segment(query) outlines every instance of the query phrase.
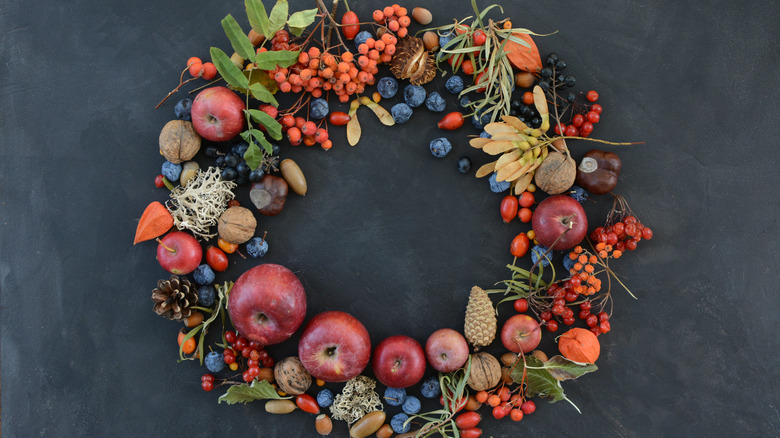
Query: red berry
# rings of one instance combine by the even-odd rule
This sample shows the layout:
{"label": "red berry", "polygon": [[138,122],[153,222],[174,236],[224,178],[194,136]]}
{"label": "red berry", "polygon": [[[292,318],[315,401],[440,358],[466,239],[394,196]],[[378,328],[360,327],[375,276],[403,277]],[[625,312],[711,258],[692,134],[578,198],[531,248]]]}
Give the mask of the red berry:
{"label": "red berry", "polygon": [[154,183],[156,187],[161,188],[165,186],[164,181],[164,176],[160,174],[155,177]]}
{"label": "red berry", "polygon": [[226,331],[225,334],[225,339],[228,343],[233,344],[235,341],[236,343],[237,336],[235,332],[236,331]]}
{"label": "red berry", "polygon": [[581,135],[584,136],[589,135],[593,130],[593,126],[591,122],[584,122],[580,128],[579,130]]}
{"label": "red berry", "polygon": [[510,418],[514,421],[521,421],[524,415],[521,409],[512,409],[510,412]]}
{"label": "red berry", "polygon": [[601,322],[608,321],[609,317],[609,316],[606,312],[602,311],[603,312],[599,312],[598,316],[599,322]]}
{"label": "red berry", "polygon": [[601,114],[602,112],[602,106],[599,104],[593,104],[591,107],[591,111]]}
{"label": "red berry", "polygon": [[596,327],[598,324],[598,319],[597,315],[593,314],[590,314],[590,315],[586,317],[586,324],[590,327]]}
{"label": "red berry", "polygon": [[317,128],[316,124],[312,121],[306,121],[301,129],[301,132],[305,135],[313,136],[316,132]]}
{"label": "red berry", "polygon": [[475,46],[480,46],[484,44],[485,44],[487,37],[485,33],[485,32],[480,29],[480,30],[475,31],[472,36],[473,40]]}
{"label": "red berry", "polygon": [[248,346],[247,340],[243,337],[238,337],[236,341],[233,346],[236,350],[241,351]]}
{"label": "red berry", "polygon": [[552,333],[553,332],[557,331],[558,327],[558,325],[557,321],[553,320],[549,320],[548,322],[547,320],[546,326],[547,330]]}
{"label": "red berry", "polygon": [[539,314],[540,318],[544,321],[550,321],[552,318],[552,313],[549,311],[544,311]]}
{"label": "red berry", "polygon": [[218,248],[213,246],[209,246],[206,253],[206,260],[208,265],[214,270],[218,272],[224,272],[228,267],[228,261],[227,256],[222,250]]}
{"label": "red berry", "polygon": [[595,90],[591,90],[587,92],[586,96],[587,100],[591,102],[595,102],[598,100],[599,96],[598,92],[595,91]]}
{"label": "red berry", "polygon": [[599,122],[600,118],[599,114],[593,111],[589,111],[587,114],[587,119],[589,122],[594,124]]}
{"label": "red berry", "polygon": [[190,57],[187,61],[187,67],[189,67],[196,63],[201,64],[202,64],[202,60],[200,58],[196,57]]}
{"label": "red berry", "polygon": [[211,80],[215,78],[217,74],[217,70],[215,65],[211,62],[207,62],[203,64],[203,71],[202,75],[203,79],[207,80]]}
{"label": "red berry", "polygon": [[514,308],[516,312],[521,313],[525,313],[528,309],[528,303],[527,299],[521,298],[514,301]]}
{"label": "red berry", "polygon": [[493,417],[497,419],[501,419],[505,417],[507,415],[504,413],[504,409],[500,406],[497,406],[493,408],[492,413]]}
{"label": "red berry", "polygon": [[464,118],[462,113],[456,111],[447,114],[439,121],[437,125],[439,129],[450,130],[455,130],[461,127],[464,122]]}
{"label": "red berry", "polygon": [[523,413],[527,415],[531,414],[536,411],[536,406],[534,402],[530,400],[527,400],[522,404],[520,409],[521,409]]}
{"label": "red berry", "polygon": [[207,392],[211,391],[213,388],[213,382],[209,381],[203,381],[201,385],[203,390]]}
{"label": "red berry", "polygon": [[526,191],[525,191],[520,195],[519,200],[519,206],[522,207],[529,208],[534,205],[535,199],[533,193]]}
{"label": "red berry", "polygon": [[201,63],[194,63],[189,65],[189,71],[190,75],[194,77],[198,77],[202,76],[203,72],[203,64]]}
{"label": "red berry", "polygon": [[581,114],[575,114],[572,119],[572,123],[575,127],[579,128],[584,122],[585,121],[585,117]]}
{"label": "red berry", "polygon": [[567,125],[565,129],[564,135],[566,136],[573,137],[578,136],[579,132],[577,128],[573,125]]}
{"label": "red berry", "polygon": [[653,233],[652,229],[648,227],[644,227],[642,231],[642,238],[646,240],[648,240],[652,239],[653,235]]}
{"label": "red berry", "polygon": [[599,328],[602,333],[606,333],[610,331],[610,325],[609,321],[604,321],[599,324]]}
{"label": "red berry", "polygon": [[510,195],[506,195],[502,200],[500,206],[500,213],[504,223],[509,223],[517,216],[519,203],[517,197]]}

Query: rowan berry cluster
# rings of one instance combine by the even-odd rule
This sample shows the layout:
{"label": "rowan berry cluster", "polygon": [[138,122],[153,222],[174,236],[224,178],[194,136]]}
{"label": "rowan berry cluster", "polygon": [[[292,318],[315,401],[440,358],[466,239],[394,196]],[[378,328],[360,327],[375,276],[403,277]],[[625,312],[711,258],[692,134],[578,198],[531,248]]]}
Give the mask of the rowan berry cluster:
{"label": "rowan berry cluster", "polygon": [[408,35],[408,27],[411,23],[411,19],[406,8],[402,7],[397,4],[393,4],[382,9],[378,9],[373,12],[372,16],[375,22],[386,27],[400,38],[402,38]]}

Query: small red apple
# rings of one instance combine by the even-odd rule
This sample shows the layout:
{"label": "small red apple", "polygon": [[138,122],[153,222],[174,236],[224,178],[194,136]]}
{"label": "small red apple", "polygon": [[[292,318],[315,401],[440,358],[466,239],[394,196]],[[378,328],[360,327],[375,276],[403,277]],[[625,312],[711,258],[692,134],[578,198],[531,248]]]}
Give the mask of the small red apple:
{"label": "small red apple", "polygon": [[354,317],[347,313],[339,311],[326,311],[317,315],[308,322],[301,336],[298,347],[298,355],[305,369],[314,377],[329,382],[344,382],[359,375],[369,363],[371,352],[371,343],[367,329]]}
{"label": "small red apple", "polygon": [[581,204],[571,196],[565,195],[554,195],[544,200],[538,205],[533,213],[532,227],[540,244],[548,247],[553,246],[553,250],[563,250],[572,248],[581,242],[586,235],[588,226],[587,216]]}
{"label": "small red apple", "polygon": [[540,343],[542,335],[539,322],[530,316],[523,314],[518,314],[509,318],[504,324],[501,331],[501,339],[504,346],[509,350],[516,353],[522,352],[528,353],[534,350]]}
{"label": "small red apple", "polygon": [[455,330],[447,328],[443,328],[438,330],[431,334],[427,340],[425,347],[425,351],[427,359],[431,366],[438,371],[445,373],[452,372],[462,367],[468,359],[469,355],[469,347],[467,342],[462,334]]}
{"label": "small red apple", "polygon": [[232,322],[239,334],[248,340],[257,342],[264,346],[279,343],[287,339],[298,329],[305,319],[306,309],[306,297],[302,284],[292,271],[283,266],[274,264],[261,264],[243,273],[236,281],[229,293],[228,310]]}
{"label": "small red apple", "polygon": [[420,344],[415,340],[407,336],[398,335],[389,337],[380,342],[375,349],[372,368],[377,379],[386,386],[394,388],[404,388],[414,385],[420,381],[424,375],[426,364],[425,354]]}
{"label": "small red apple", "polygon": [[180,231],[173,231],[164,236],[162,239],[158,239],[157,259],[164,270],[177,275],[183,275],[188,274],[195,270],[200,264],[203,252],[200,243],[191,234]]}
{"label": "small red apple", "polygon": [[192,103],[191,112],[191,117],[194,128],[205,139],[215,142],[223,142],[232,139],[243,130],[245,119],[244,112],[245,106],[244,102],[237,94],[225,87],[218,86],[205,89],[198,94]]}

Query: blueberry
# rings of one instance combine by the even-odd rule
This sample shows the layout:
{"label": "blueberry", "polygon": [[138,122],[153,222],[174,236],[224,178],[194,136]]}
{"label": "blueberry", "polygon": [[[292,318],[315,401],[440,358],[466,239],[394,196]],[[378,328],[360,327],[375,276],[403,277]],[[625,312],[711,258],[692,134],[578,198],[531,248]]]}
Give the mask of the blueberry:
{"label": "blueberry", "polygon": [[426,96],[426,92],[424,88],[420,86],[410,84],[405,87],[404,92],[404,99],[407,105],[413,108],[415,108],[423,104]]}
{"label": "blueberry", "polygon": [[258,168],[254,170],[249,173],[248,178],[249,182],[255,183],[261,181],[265,173],[261,167],[258,167]]}
{"label": "blueberry", "polygon": [[476,114],[472,116],[471,121],[473,126],[478,129],[483,129],[485,125],[491,122],[491,113],[485,112],[479,116]]}
{"label": "blueberry", "polygon": [[436,112],[443,112],[446,107],[446,102],[442,96],[437,92],[431,92],[425,100],[425,104],[427,108],[431,111]]}
{"label": "blueberry", "polygon": [[215,278],[215,274],[211,267],[207,264],[200,264],[192,273],[193,279],[197,284],[202,285],[213,284]]}
{"label": "blueberry", "polygon": [[[548,249],[544,246],[540,245],[535,245],[531,250],[531,258],[533,263],[536,264],[538,260],[544,256]],[[545,267],[550,265],[550,261],[552,254],[550,253],[539,262],[539,265]]]}
{"label": "blueberry", "polygon": [[458,168],[459,172],[464,173],[468,173],[471,169],[472,164],[470,159],[467,157],[463,157],[458,160]]}
{"label": "blueberry", "polygon": [[391,108],[391,114],[395,122],[396,123],[401,124],[405,123],[409,120],[412,115],[413,111],[410,106],[405,103],[398,103]]}
{"label": "blueberry", "polygon": [[267,241],[259,237],[254,237],[248,241],[246,245],[246,250],[249,255],[255,258],[260,258],[264,256],[268,251],[269,247]]}
{"label": "blueberry", "polygon": [[579,202],[581,203],[585,202],[588,198],[589,194],[584,188],[577,186],[572,186],[569,190],[569,195]]}
{"label": "blueberry", "polygon": [[233,153],[230,153],[225,156],[224,164],[228,167],[235,167],[241,162],[241,158],[240,156]]}
{"label": "blueberry", "polygon": [[217,157],[216,160],[215,164],[219,167],[221,168],[225,166],[225,155],[221,155]]}
{"label": "blueberry", "polygon": [[390,424],[394,432],[399,433],[399,434],[409,432],[411,425],[410,423],[405,423],[409,418],[407,414],[403,413],[398,413],[392,417]]}
{"label": "blueberry", "polygon": [[398,83],[396,79],[392,77],[384,77],[378,80],[377,86],[377,90],[383,98],[391,98],[395,96],[398,91]]}
{"label": "blueberry", "polygon": [[463,108],[467,108],[470,104],[471,102],[469,97],[467,96],[462,96],[459,101],[459,105]]}
{"label": "blueberry", "polygon": [[219,149],[213,146],[208,146],[210,147],[206,147],[204,151],[204,155],[209,158],[217,158],[219,155]]}
{"label": "blueberry", "polygon": [[216,290],[213,285],[206,285],[198,288],[198,305],[206,307],[209,307],[214,304],[216,296]]}
{"label": "blueberry", "polygon": [[567,253],[563,258],[563,264],[564,268],[567,272],[571,269],[572,269],[576,262],[576,260],[572,260]]}
{"label": "blueberry", "polygon": [[567,87],[574,87],[576,84],[576,77],[572,75],[566,75],[564,79]]}
{"label": "blueberry", "polygon": [[385,390],[383,398],[385,402],[392,406],[401,406],[405,400],[406,396],[406,392],[405,389],[393,388],[389,387]]}
{"label": "blueberry", "polygon": [[212,373],[218,373],[224,369],[225,363],[223,358],[223,354],[215,351],[210,351],[206,356],[204,362],[207,369]]}
{"label": "blueberry", "polygon": [[436,157],[441,158],[446,156],[452,150],[452,146],[449,140],[443,137],[441,138],[437,138],[431,141],[429,145],[430,150],[432,154]]}
{"label": "blueberry", "polygon": [[164,177],[170,181],[174,183],[179,180],[182,170],[182,164],[175,164],[168,161],[165,161],[162,166],[161,172]]}
{"label": "blueberry", "polygon": [[246,142],[241,142],[232,147],[232,152],[239,157],[243,157],[250,145]]}
{"label": "blueberry", "polygon": [[250,171],[249,167],[246,162],[241,161],[243,162],[238,163],[238,164],[235,168],[239,176],[243,176],[247,177]]}
{"label": "blueberry", "polygon": [[423,380],[421,387],[421,393],[424,397],[429,398],[437,398],[440,394],[440,385],[439,380],[434,375]]}
{"label": "blueberry", "polygon": [[358,47],[362,44],[366,42],[367,39],[372,38],[373,38],[373,35],[368,31],[363,30],[365,31],[361,31],[355,36],[354,41],[356,47]]}
{"label": "blueberry", "polygon": [[329,111],[329,107],[327,101],[321,98],[318,98],[313,100],[310,104],[310,117],[319,120],[324,118],[328,115]]}
{"label": "blueberry", "polygon": [[188,98],[185,98],[176,103],[174,110],[176,118],[180,120],[191,121],[191,114],[192,100]]}
{"label": "blueberry", "polygon": [[482,131],[479,136],[479,137],[484,138],[490,138],[492,137],[488,132],[484,131]]}
{"label": "blueberry", "polygon": [[277,144],[272,144],[272,156],[278,156],[280,153],[280,146]]}
{"label": "blueberry", "polygon": [[235,181],[238,176],[237,172],[236,172],[235,168],[231,167],[227,167],[223,169],[221,174],[221,178],[226,181]]}
{"label": "blueberry", "polygon": [[420,401],[417,397],[409,395],[404,402],[402,406],[402,410],[407,414],[412,415],[417,413],[421,410],[421,405]]}
{"label": "blueberry", "polygon": [[464,88],[464,84],[463,79],[459,76],[451,76],[445,83],[445,89],[453,94],[457,94],[461,92]]}
{"label": "blueberry", "polygon": [[489,177],[490,190],[495,193],[500,193],[506,191],[510,186],[510,182],[507,181],[497,182],[497,175],[495,172]]}
{"label": "blueberry", "polygon": [[316,399],[319,406],[323,408],[329,407],[333,404],[334,400],[334,396],[332,392],[328,389],[322,389],[317,395]]}
{"label": "blueberry", "polygon": [[447,33],[449,34],[441,35],[439,37],[439,47],[442,48],[446,48],[446,45],[454,38],[454,34],[452,33]]}

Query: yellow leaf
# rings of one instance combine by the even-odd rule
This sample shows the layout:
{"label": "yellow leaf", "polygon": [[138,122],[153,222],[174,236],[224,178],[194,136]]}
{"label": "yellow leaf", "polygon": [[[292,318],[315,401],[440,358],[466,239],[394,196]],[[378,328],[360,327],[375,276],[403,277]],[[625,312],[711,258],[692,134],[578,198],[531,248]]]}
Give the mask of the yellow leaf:
{"label": "yellow leaf", "polygon": [[488,154],[493,155],[497,155],[518,147],[511,141],[493,141],[483,146],[483,151]]}
{"label": "yellow leaf", "polygon": [[484,130],[492,136],[497,134],[504,133],[514,133],[517,131],[512,126],[505,123],[497,122],[492,122],[485,125]]}
{"label": "yellow leaf", "polygon": [[495,166],[495,170],[500,170],[508,164],[521,158],[521,154],[519,150],[515,150],[508,152],[504,153],[496,162]]}
{"label": "yellow leaf", "polygon": [[492,162],[482,166],[477,170],[476,174],[476,178],[481,178],[488,175],[493,173],[495,168],[496,162]]}
{"label": "yellow leaf", "polygon": [[529,127],[526,124],[516,117],[511,116],[507,115],[502,116],[502,120],[508,124],[514,129],[518,131],[523,131]]}

